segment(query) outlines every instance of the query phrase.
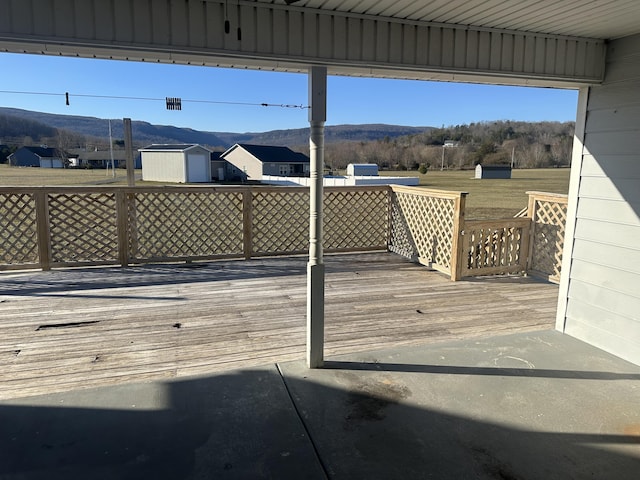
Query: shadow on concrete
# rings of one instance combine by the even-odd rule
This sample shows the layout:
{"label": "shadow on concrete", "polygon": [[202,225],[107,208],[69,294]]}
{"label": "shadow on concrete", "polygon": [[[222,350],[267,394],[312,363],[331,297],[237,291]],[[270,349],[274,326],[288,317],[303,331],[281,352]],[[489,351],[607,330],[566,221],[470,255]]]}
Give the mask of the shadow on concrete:
{"label": "shadow on concrete", "polygon": [[[119,386],[22,399],[0,403],[0,478],[4,480],[75,479],[325,479],[494,479],[509,480],[595,478],[636,479],[640,465],[640,431],[612,433],[629,413],[621,409],[615,420],[605,419],[599,433],[571,420],[551,428],[548,423],[538,423],[534,414],[553,414],[544,403],[514,405],[507,390],[493,392],[499,400],[493,409],[513,409],[514,417],[509,421],[498,421],[494,410],[472,414],[456,413],[455,407],[447,408],[446,402],[437,408],[428,399],[438,393],[403,380],[404,370],[381,372],[318,370],[311,372],[298,363],[286,364],[282,370],[273,366],[187,380]],[[572,398],[571,390],[564,391],[567,409],[583,414],[581,399]],[[479,392],[476,385],[444,393],[466,395],[471,403]],[[547,371],[546,375],[567,383],[564,372]],[[603,408],[615,405],[615,398],[596,398]],[[446,366],[436,374],[447,377]],[[453,404],[462,399],[449,397]]]}
{"label": "shadow on concrete", "polygon": [[429,365],[405,364],[330,361],[326,361],[323,368],[335,370],[401,372],[453,375],[469,375],[540,378],[575,379],[606,380],[640,380],[640,373],[621,373],[578,370],[558,370],[522,368],[476,367],[445,365]]}
{"label": "shadow on concrete", "polygon": [[199,379],[164,383],[127,385],[23,399],[12,404],[0,403],[0,479],[66,479],[177,479],[325,478],[314,452],[275,368],[262,370],[250,370]]}

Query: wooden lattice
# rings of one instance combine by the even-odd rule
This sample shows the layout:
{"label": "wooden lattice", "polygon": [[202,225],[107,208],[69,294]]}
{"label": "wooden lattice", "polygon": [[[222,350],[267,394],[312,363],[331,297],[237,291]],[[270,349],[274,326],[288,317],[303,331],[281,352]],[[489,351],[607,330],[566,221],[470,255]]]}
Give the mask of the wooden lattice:
{"label": "wooden lattice", "polygon": [[252,201],[252,254],[299,253],[304,253],[308,251],[309,225],[309,193],[305,190],[294,189],[288,190],[258,189],[253,192]]}
{"label": "wooden lattice", "polygon": [[389,250],[411,259],[430,264],[436,268],[447,270],[451,268],[452,249],[455,209],[455,200],[451,198],[443,198],[417,193],[393,192],[391,196],[391,234]]}
{"label": "wooden lattice", "polygon": [[[103,187],[42,187],[29,191],[10,187],[2,190],[0,212],[1,240],[0,268],[40,265],[44,269],[59,266],[90,265],[152,261],[167,261],[259,255],[278,255],[308,252],[309,232],[309,190],[302,188],[249,188],[210,189],[186,187],[143,187],[139,188]],[[324,251],[359,251],[385,248],[388,242],[389,230],[389,188],[374,186],[349,188],[326,189],[324,199]],[[449,243],[450,231],[445,234]]]}
{"label": "wooden lattice", "polygon": [[50,193],[48,197],[49,215],[49,224],[51,248],[51,263],[66,264],[116,262],[118,258],[118,250],[115,193]]}
{"label": "wooden lattice", "polygon": [[566,198],[557,201],[536,199],[533,220],[533,228],[530,270],[546,275],[551,279],[558,281],[560,276],[567,209]]}
{"label": "wooden lattice", "polygon": [[388,190],[373,191],[363,190],[334,190],[325,192],[324,201],[324,248],[326,252],[337,251],[371,249],[386,249],[388,232]]}
{"label": "wooden lattice", "polygon": [[212,257],[222,255],[243,255],[243,209],[242,192],[233,192],[144,192],[131,195],[128,202],[129,240],[130,258],[134,260],[165,259],[195,257]]}
{"label": "wooden lattice", "polygon": [[38,250],[35,203],[33,195],[25,193],[0,194],[0,264],[7,265],[37,264],[39,260]]}

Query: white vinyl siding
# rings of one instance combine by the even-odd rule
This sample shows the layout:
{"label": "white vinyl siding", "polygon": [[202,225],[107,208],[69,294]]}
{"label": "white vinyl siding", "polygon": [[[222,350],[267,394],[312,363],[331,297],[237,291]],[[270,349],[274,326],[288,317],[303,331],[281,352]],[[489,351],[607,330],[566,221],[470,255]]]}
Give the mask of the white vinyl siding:
{"label": "white vinyl siding", "polygon": [[184,152],[180,151],[142,151],[142,169],[143,181],[175,182],[183,184],[186,180],[186,169]]}
{"label": "white vinyl siding", "polygon": [[640,35],[611,43],[607,64],[607,73],[604,84],[590,89],[585,129],[584,148],[581,160],[575,226],[573,238],[564,323],[565,332],[640,365],[640,61]]}
{"label": "white vinyl siding", "polygon": [[259,181],[262,180],[263,170],[263,163],[252,155],[243,149],[238,147],[229,152],[224,158],[239,171],[246,175],[248,180],[255,180]]}

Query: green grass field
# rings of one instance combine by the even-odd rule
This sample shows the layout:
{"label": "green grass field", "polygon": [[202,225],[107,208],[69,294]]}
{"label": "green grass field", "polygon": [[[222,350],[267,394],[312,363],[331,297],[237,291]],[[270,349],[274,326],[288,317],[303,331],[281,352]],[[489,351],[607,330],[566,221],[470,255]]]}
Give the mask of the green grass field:
{"label": "green grass field", "polygon": [[478,180],[474,179],[474,171],[470,170],[460,171],[429,171],[426,175],[421,175],[417,172],[381,172],[381,175],[396,176],[420,176],[420,186],[435,189],[468,192],[466,203],[466,219],[483,219],[511,217],[528,205],[527,191],[537,191],[566,194],[568,190],[570,169],[531,169],[513,170],[511,179],[490,179]]}
{"label": "green grass field", "polygon": [[[430,171],[423,176],[416,172],[404,172],[384,171],[380,175],[395,176],[420,176],[420,186],[436,189],[468,192],[467,201],[467,219],[478,219],[511,217],[528,204],[527,191],[538,191],[567,194],[568,189],[570,169],[524,169],[513,171],[512,179],[504,180],[474,180],[474,171]],[[111,171],[100,170],[27,168],[22,168],[0,165],[0,185],[4,186],[117,185],[126,185],[126,170],[116,169],[116,179],[112,178]],[[141,171],[136,170],[136,177],[141,178]]]}
{"label": "green grass field", "polygon": [[[116,177],[112,178],[112,170],[107,171],[103,169],[58,169],[31,167],[10,167],[3,163],[0,167],[0,186],[67,186],[111,184],[118,185],[127,185],[126,170],[120,169],[115,170]],[[137,177],[141,177],[141,170],[136,170]]]}

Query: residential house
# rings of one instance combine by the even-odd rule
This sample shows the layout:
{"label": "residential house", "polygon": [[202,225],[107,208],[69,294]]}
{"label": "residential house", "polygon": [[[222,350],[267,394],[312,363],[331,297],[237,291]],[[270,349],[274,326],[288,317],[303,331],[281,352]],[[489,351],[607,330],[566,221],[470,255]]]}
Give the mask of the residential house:
{"label": "residential house", "polygon": [[228,162],[228,172],[231,180],[235,179],[261,181],[264,175],[283,176],[308,176],[310,171],[310,160],[306,155],[292,150],[287,147],[277,146],[242,144],[236,144],[221,154],[220,158]]}
{"label": "residential house", "polygon": [[10,150],[9,146],[4,144],[0,144],[0,163],[5,163],[7,160],[9,153],[10,155]]}
{"label": "residential house", "polygon": [[27,167],[58,168],[64,168],[67,155],[62,151],[56,148],[51,148],[44,146],[37,147],[35,146],[23,146],[18,149],[8,157],[10,165],[15,166]]}
{"label": "residential house", "polygon": [[[87,151],[83,149],[72,150],[73,154],[69,156],[70,166],[81,168],[111,168],[111,156],[113,153],[113,161],[115,168],[126,168],[126,151],[122,149],[114,149],[112,153],[109,149],[103,150],[93,150]],[[134,153],[134,168],[141,169],[141,164],[140,153]]]}
{"label": "residential house", "polygon": [[210,156],[211,166],[211,170],[212,180],[220,182],[226,180],[228,176],[227,172],[228,168],[228,164],[225,160],[221,159],[222,152],[216,151],[218,152],[211,152]]}
{"label": "residential house", "polygon": [[154,144],[139,150],[141,155],[142,171],[142,180],[147,181],[182,183],[211,183],[211,151],[203,146],[195,144]]}

